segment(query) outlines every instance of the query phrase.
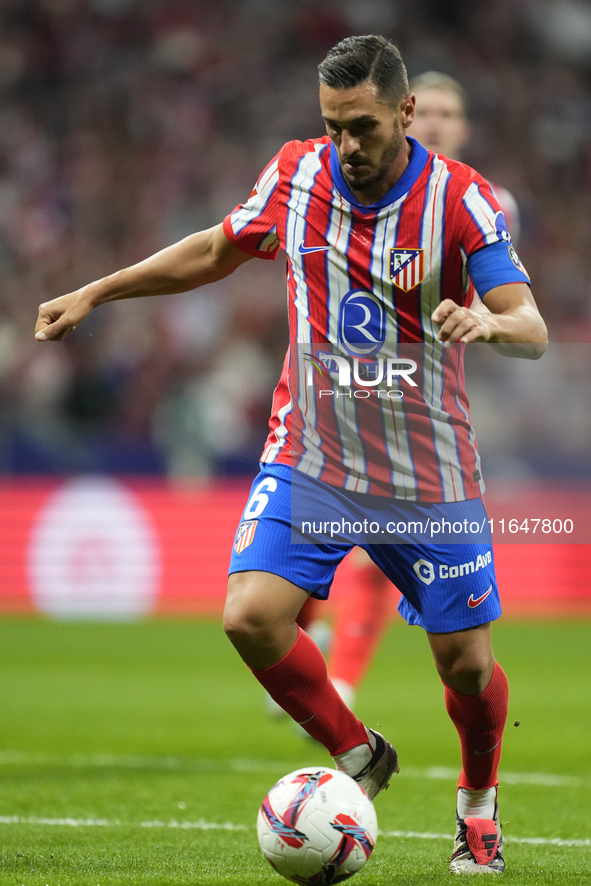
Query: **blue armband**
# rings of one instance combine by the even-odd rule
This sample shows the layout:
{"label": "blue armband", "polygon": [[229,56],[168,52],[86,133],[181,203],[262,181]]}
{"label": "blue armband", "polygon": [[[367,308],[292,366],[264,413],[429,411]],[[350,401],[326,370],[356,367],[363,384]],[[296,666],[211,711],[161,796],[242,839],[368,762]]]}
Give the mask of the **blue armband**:
{"label": "blue armband", "polygon": [[470,277],[481,299],[493,288],[509,283],[518,283],[522,282],[530,284],[530,279],[511,242],[504,240],[500,240],[479,250],[468,257],[467,266]]}

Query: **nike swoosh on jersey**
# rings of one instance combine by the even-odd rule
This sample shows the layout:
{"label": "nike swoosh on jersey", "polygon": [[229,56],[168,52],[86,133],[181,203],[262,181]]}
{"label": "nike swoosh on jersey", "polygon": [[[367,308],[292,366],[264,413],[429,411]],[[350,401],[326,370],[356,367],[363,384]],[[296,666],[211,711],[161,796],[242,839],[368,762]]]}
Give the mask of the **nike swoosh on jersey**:
{"label": "nike swoosh on jersey", "polygon": [[474,599],[472,593],[468,601],[468,605],[470,608],[474,608],[481,604],[488,596],[492,590],[492,584],[487,591],[477,599]]}
{"label": "nike swoosh on jersey", "polygon": [[330,249],[330,246],[318,246],[306,247],[303,240],[299,246],[299,253],[304,254],[311,253],[321,251],[326,251]]}
{"label": "nike swoosh on jersey", "polygon": [[476,750],[476,749],[473,751],[474,755],[486,755],[490,753],[495,750],[496,747],[501,743],[502,739],[499,739],[499,740],[493,747],[489,749],[484,751]]}

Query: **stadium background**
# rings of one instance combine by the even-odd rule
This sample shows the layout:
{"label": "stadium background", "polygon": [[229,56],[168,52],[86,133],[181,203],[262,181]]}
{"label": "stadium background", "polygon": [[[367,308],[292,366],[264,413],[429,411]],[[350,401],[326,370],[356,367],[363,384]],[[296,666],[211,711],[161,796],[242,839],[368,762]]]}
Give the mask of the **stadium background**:
{"label": "stadium background", "polygon": [[[554,343],[543,362],[526,366],[478,351],[469,383],[490,494],[534,517],[545,506],[588,527],[591,479],[591,7],[580,0],[448,0],[318,2],[127,0],[2,0],[0,16],[0,610],[121,617],[139,613],[217,613],[220,607],[231,540],[266,432],[270,399],[286,344],[284,262],[247,264],[233,277],[195,293],[114,304],[95,312],[64,344],[40,346],[31,337],[37,304],[131,263],[196,230],[215,224],[249,193],[259,171],[285,140],[322,134],[316,95],[316,65],[331,45],[350,33],[382,32],[397,39],[411,76],[432,68],[456,76],[467,89],[473,133],[463,159],[513,192],[521,209],[520,252]],[[497,545],[498,570],[507,613],[518,616],[591,614],[591,557],[585,544]],[[344,594],[348,580],[345,566],[339,579]]]}

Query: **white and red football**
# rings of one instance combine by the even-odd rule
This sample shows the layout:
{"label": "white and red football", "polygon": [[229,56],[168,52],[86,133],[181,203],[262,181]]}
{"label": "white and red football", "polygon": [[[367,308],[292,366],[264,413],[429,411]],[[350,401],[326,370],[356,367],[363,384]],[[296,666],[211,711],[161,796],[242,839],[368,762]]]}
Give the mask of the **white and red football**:
{"label": "white and red football", "polygon": [[258,813],[257,826],[259,844],[264,855],[275,870],[287,880],[307,886],[321,886],[338,883],[350,877],[363,867],[373,851],[377,837],[377,819],[373,804],[359,785],[344,773],[331,769],[319,767],[309,767],[287,774],[270,789]]}

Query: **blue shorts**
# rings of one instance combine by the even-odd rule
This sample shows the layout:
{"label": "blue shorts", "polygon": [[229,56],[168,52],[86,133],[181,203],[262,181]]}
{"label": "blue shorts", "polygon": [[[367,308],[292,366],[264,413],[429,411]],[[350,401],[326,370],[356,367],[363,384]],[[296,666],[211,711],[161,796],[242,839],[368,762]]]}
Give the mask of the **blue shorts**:
{"label": "blue shorts", "polygon": [[[483,533],[488,541],[473,541],[474,535],[463,533],[456,542],[452,533],[436,533],[437,542],[430,542],[425,527],[467,525],[486,524],[486,512],[481,498],[463,502],[415,504],[368,495],[352,495],[311,478],[285,465],[264,465],[253,486],[235,537],[229,572],[264,571],[279,575],[320,599],[327,599],[337,566],[356,544],[364,550],[402,594],[398,609],[408,624],[421,626],[434,634],[466,629],[497,619],[501,614],[490,535]],[[334,521],[327,519],[324,536],[313,535],[294,515],[293,486],[305,491],[307,504],[313,503]],[[391,543],[376,543],[386,529],[357,535],[352,530],[365,520],[366,526],[392,527]],[[403,530],[410,525],[409,516],[424,527],[419,539]],[[327,530],[339,516],[339,541],[332,541]],[[301,499],[298,495],[296,509],[302,509]]]}

